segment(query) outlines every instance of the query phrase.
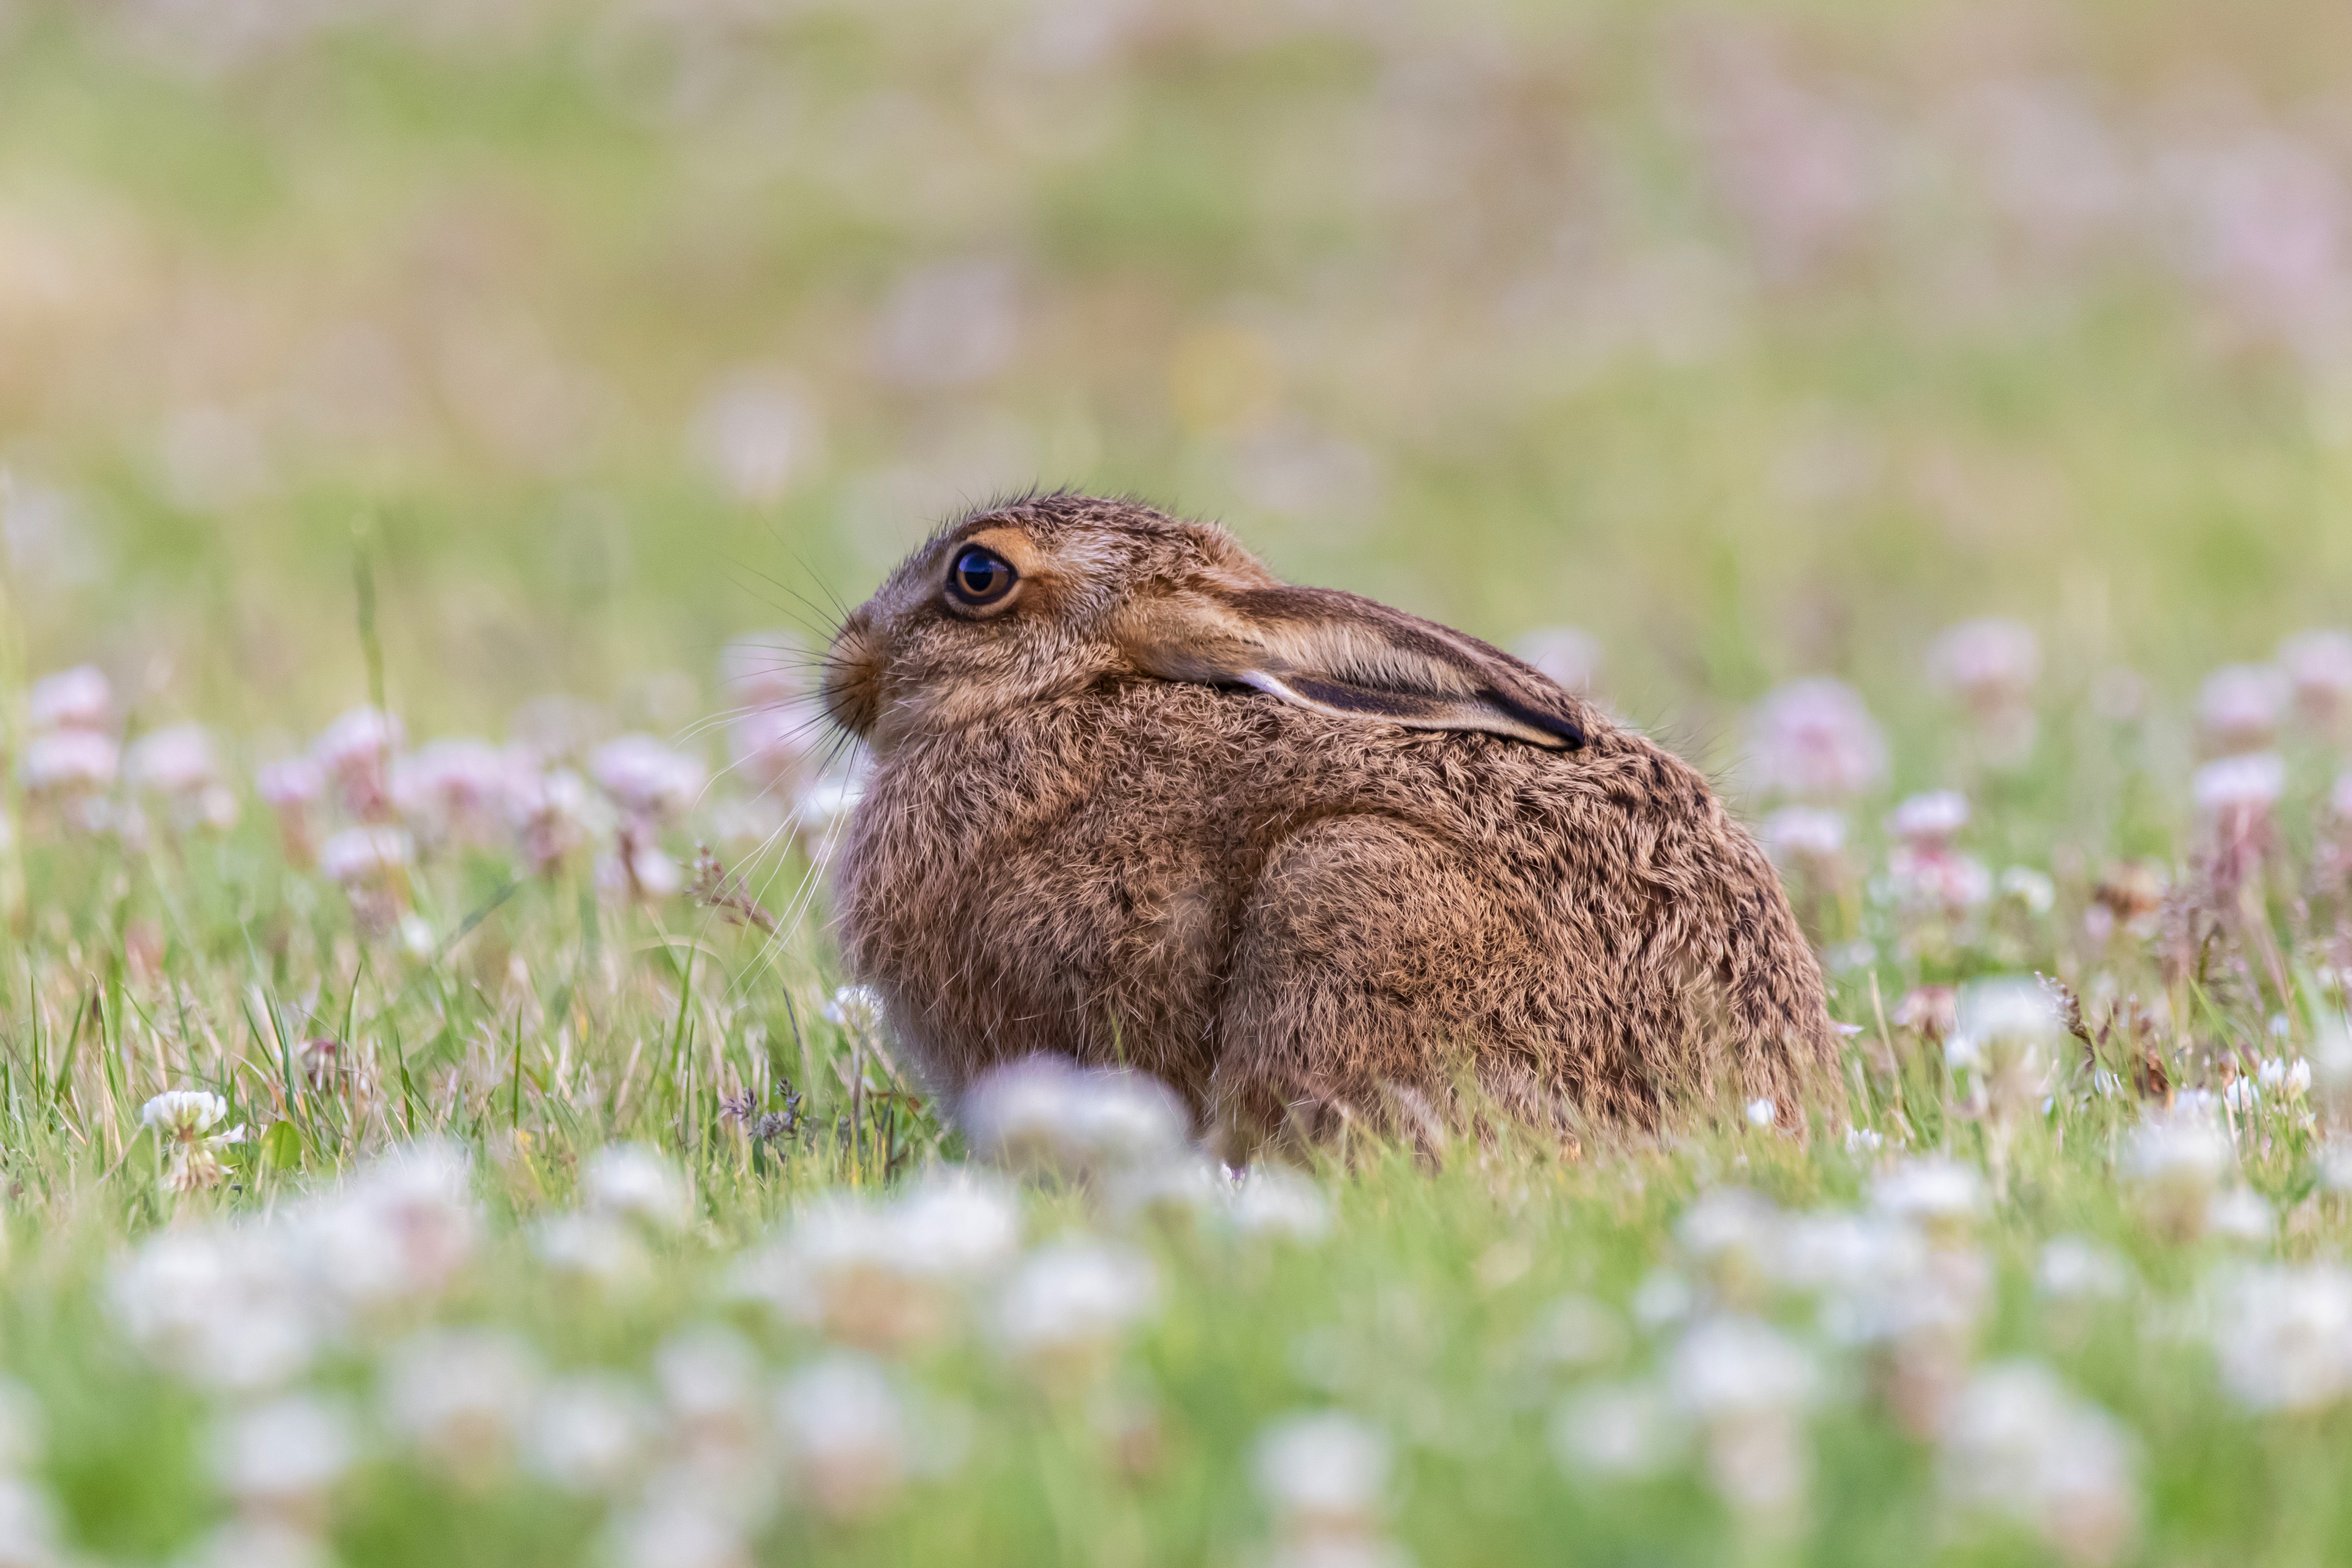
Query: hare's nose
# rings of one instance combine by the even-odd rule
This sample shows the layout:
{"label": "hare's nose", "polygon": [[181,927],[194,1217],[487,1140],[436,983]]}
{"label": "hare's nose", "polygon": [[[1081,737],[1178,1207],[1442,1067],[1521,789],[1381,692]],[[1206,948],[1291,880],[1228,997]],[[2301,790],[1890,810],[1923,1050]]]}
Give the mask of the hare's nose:
{"label": "hare's nose", "polygon": [[828,719],[862,739],[867,737],[880,713],[882,660],[880,646],[860,616],[853,616],[834,640],[825,659],[822,698]]}

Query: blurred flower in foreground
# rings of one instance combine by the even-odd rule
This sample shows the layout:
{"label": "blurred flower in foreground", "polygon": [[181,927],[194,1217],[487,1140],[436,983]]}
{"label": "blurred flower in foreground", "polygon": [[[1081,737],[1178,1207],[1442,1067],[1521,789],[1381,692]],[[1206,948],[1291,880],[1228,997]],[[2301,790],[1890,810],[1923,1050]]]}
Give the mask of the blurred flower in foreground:
{"label": "blurred flower in foreground", "polygon": [[1129,1070],[1079,1068],[1060,1058],[1039,1056],[997,1068],[982,1078],[967,1096],[961,1115],[973,1150],[993,1162],[1016,1170],[1041,1170],[1079,1178],[1161,1162],[1173,1157],[1183,1146],[1189,1120],[1175,1095],[1153,1078]]}
{"label": "blurred flower in foreground", "polygon": [[1950,1065],[1973,1071],[1990,1114],[1998,1121],[2010,1121],[2042,1100],[2068,1035],[2054,999],[2039,979],[2011,975],[1974,981],[1959,993],[1954,1029],[1945,1047]]}
{"label": "blurred flower in foreground", "polygon": [[1647,1382],[1590,1386],[1568,1396],[1555,1413],[1549,1428],[1553,1448],[1564,1469],[1598,1479],[1641,1479],[1659,1473],[1682,1457],[1687,1431],[1663,1391]]}
{"label": "blurred flower in foreground", "polygon": [[1769,694],[1752,712],[1749,722],[1754,784],[1759,794],[1834,802],[1861,795],[1879,782],[1887,767],[1885,740],[1858,693],[1840,680],[1815,678],[1787,684]]}
{"label": "blurred flower in foreground", "polygon": [[637,1475],[646,1462],[658,1429],[658,1416],[651,1403],[632,1382],[609,1373],[582,1372],[550,1383],[539,1400],[526,1447],[526,1461],[534,1473],[563,1489],[587,1497],[615,1491]]}
{"label": "blurred flower in foreground", "polygon": [[1928,653],[1929,676],[1937,687],[1956,696],[1966,706],[1984,744],[1987,760],[1999,766],[2014,766],[2025,761],[2032,750],[2036,727],[2032,693],[2041,668],[2041,649],[2035,633],[2019,622],[1989,617],[1956,625],[1937,637]]}
{"label": "blurred flower in foreground", "polygon": [[2124,1430],[2105,1412],[2071,1395],[2046,1368],[2031,1362],[2006,1362],[1978,1370],[1956,1402],[1941,1436],[1938,1473],[1945,1497],[1959,1509],[2007,1518],[2039,1533],[2069,1563],[2089,1568],[2113,1562],[2130,1549],[2137,1536],[2139,1507],[2134,1451]]}
{"label": "blurred flower in foreground", "polygon": [[2200,1107],[2184,1105],[2150,1118],[2130,1131],[2126,1141],[2121,1162],[2123,1174],[2134,1184],[2145,1215],[2159,1229],[2178,1238],[2194,1238],[2207,1228],[2210,1208],[2236,1163],[2229,1134],[2215,1115]]}
{"label": "blurred flower in foreground", "polygon": [[597,783],[625,811],[656,824],[675,820],[691,806],[702,790],[707,775],[702,764],[645,733],[625,734],[597,748],[590,759],[590,772]]}
{"label": "blurred flower in foreground", "polygon": [[288,860],[297,865],[308,865],[315,858],[316,847],[310,813],[324,794],[327,780],[323,769],[310,757],[299,756],[264,764],[256,773],[256,791],[277,816]]}
{"label": "blurred flower in foreground", "polygon": [[513,1458],[530,1425],[540,1389],[539,1363],[528,1344],[512,1334],[485,1328],[424,1331],[388,1354],[381,1379],[386,1425],[453,1479],[474,1488],[492,1485]]}
{"label": "blurred flower in foreground", "polygon": [[314,1531],[324,1524],[327,1491],[357,1457],[357,1437],[350,1416],[341,1407],[311,1395],[294,1394],[226,1415],[219,1422],[212,1447],[214,1468],[225,1491],[246,1511]]}
{"label": "blurred flower in foreground", "polygon": [[2334,1405],[2352,1394],[2352,1273],[2332,1264],[2260,1266],[2239,1274],[2222,1289],[2212,1322],[2213,1342],[2225,1388],[2242,1405],[2258,1411],[2313,1411]]}
{"label": "blurred flower in foreground", "polygon": [[1844,816],[1835,810],[1794,805],[1773,812],[1762,823],[1761,837],[1765,847],[1777,864],[1832,885],[1843,878],[1847,826]]}
{"label": "blurred flower in foreground", "polygon": [[1004,1286],[996,1304],[995,1331],[1000,1347],[1049,1387],[1066,1390],[1088,1384],[1108,1366],[1128,1330],[1153,1311],[1158,1297],[1158,1279],[1149,1258],[1122,1247],[1083,1241],[1067,1241],[1040,1248],[1026,1258]]}
{"label": "blurred flower in foreground", "polygon": [[1704,1435],[1710,1477],[1727,1503],[1752,1519],[1783,1521],[1801,1505],[1810,1479],[1810,1452],[1802,1420],[1817,1392],[1818,1373],[1810,1354],[1777,1330],[1754,1318],[1730,1315],[1705,1319],[1685,1334],[1668,1360],[1667,1384],[1675,1406],[1698,1426]]}
{"label": "blurred flower in foreground", "polygon": [[1391,1554],[1381,1547],[1378,1530],[1388,1505],[1387,1482],[1391,1460],[1389,1442],[1381,1432],[1348,1413],[1328,1412],[1284,1417],[1264,1429],[1255,1445],[1254,1469],[1257,1486],[1273,1513],[1278,1545],[1276,1561],[1286,1563],[1381,1562]]}
{"label": "blurred flower in foreground", "polygon": [[742,1262],[736,1273],[737,1292],[766,1302],[792,1320],[818,1328],[837,1342],[880,1352],[908,1348],[941,1331],[961,1290],[1003,1268],[1019,1248],[1020,1221],[1017,1204],[994,1178],[950,1168],[932,1172],[887,1203],[836,1191],[808,1204],[790,1221],[777,1240]]}
{"label": "blurred flower in foreground", "polygon": [[908,1420],[902,1398],[885,1369],[862,1356],[835,1352],[800,1368],[784,1381],[777,1398],[776,1425],[803,1493],[820,1513],[836,1521],[869,1517],[889,1502],[905,1482],[909,1466]]}
{"label": "blurred flower in foreground", "polygon": [[682,1229],[692,1217],[694,1193],[684,1173],[667,1158],[641,1143],[614,1143],[595,1152],[582,1169],[582,1191],[587,1205],[595,1212],[638,1220],[663,1231]]}

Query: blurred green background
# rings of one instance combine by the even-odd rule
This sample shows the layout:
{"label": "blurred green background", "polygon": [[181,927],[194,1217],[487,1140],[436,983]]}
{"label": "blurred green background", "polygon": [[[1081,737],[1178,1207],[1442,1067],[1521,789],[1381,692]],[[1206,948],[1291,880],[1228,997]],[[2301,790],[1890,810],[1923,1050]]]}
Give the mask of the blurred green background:
{"label": "blurred green background", "polygon": [[551,689],[617,703],[624,721],[672,729],[725,703],[715,662],[730,635],[797,620],[813,637],[943,512],[1032,482],[1127,490],[1230,522],[1286,576],[1365,591],[1504,642],[1564,622],[1601,638],[1611,700],[1705,751],[1766,686],[1804,672],[1847,676],[1885,712],[1918,688],[1923,648],[1951,620],[1997,611],[2039,627],[2062,688],[2130,665],[2178,700],[2207,668],[2347,615],[2352,593],[2352,9],[2305,0],[1694,5],[1423,0],[1007,0],[853,5],[787,0],[0,0],[0,442],[12,623],[6,657],[25,674],[94,658],[147,714],[303,732],[366,694],[353,604],[354,529],[372,539],[391,699],[418,727],[499,729],[517,702]]}

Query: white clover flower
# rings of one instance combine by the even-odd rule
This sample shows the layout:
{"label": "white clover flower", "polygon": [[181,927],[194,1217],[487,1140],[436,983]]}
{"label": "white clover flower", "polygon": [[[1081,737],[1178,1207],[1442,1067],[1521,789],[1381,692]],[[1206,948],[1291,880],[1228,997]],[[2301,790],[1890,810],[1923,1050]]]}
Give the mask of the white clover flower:
{"label": "white clover flower", "polygon": [[275,1228],[236,1226],[175,1228],[157,1234],[115,1262],[109,1280],[108,1305],[129,1339],[159,1367],[200,1388],[256,1392],[280,1385],[309,1367],[327,1337],[329,1326],[306,1290],[296,1249]]}
{"label": "white clover flower", "polygon": [[2208,1234],[2228,1240],[2257,1245],[2271,1241],[2276,1227],[2276,1213],[2267,1201],[2251,1189],[2239,1185],[2217,1194],[2207,1205],[2204,1225]]}
{"label": "white clover flower", "polygon": [[2135,1184],[2153,1219],[2176,1234],[2191,1237],[2205,1228],[2209,1205],[2236,1161],[2227,1131],[2215,1117],[2182,1095],[2169,1114],[2152,1117],[2130,1131],[2123,1151],[2122,1173]]}
{"label": "white clover flower", "polygon": [[2046,1368],[2030,1362],[2007,1362],[1978,1370],[1953,1405],[1941,1436],[1938,1477],[1946,1499],[1964,1510],[2001,1516],[2039,1532],[2067,1562],[2088,1568],[2112,1562],[2130,1547],[2137,1531],[2138,1502],[2133,1447],[2124,1430],[2105,1412],[2071,1395]]}
{"label": "white clover flower", "polygon": [[107,676],[94,665],[82,665],[39,678],[32,685],[26,699],[26,724],[31,731],[104,731],[113,724],[112,693]]}
{"label": "white clover flower", "polygon": [[2243,1270],[2224,1290],[2222,1307],[2215,1317],[2212,1331],[2224,1387],[2241,1403],[2255,1411],[2308,1411],[2333,1405],[2352,1393],[2352,1273],[2334,1265],[2263,1266]]}
{"label": "white clover flower", "polygon": [[1744,1108],[1744,1117],[1750,1126],[1769,1129],[1777,1121],[1778,1109],[1775,1100],[1768,1096],[1748,1101]]}
{"label": "white clover flower", "polygon": [[1213,1162],[1189,1152],[1155,1163],[1114,1171],[1103,1184],[1106,1208],[1110,1216],[1129,1225],[1148,1222],[1181,1226],[1192,1224],[1223,1203],[1231,1184]]}
{"label": "white clover flower", "polygon": [[2334,730],[2352,709],[2352,634],[2339,629],[2319,629],[2293,636],[2280,645],[2276,662],[2285,674],[2297,707],[2305,721],[2323,730]]}
{"label": "white clover flower", "polygon": [[393,1433],[457,1479],[485,1483],[511,1459],[532,1421],[541,1382],[538,1363],[528,1343],[512,1334],[487,1329],[425,1330],[395,1348],[386,1358],[380,1385],[386,1423]]}
{"label": "white clover flower", "polygon": [[1702,1193],[1676,1223],[1675,1237],[1682,1251],[1721,1293],[1735,1300],[1751,1294],[1767,1275],[1771,1257],[1779,1246],[1782,1215],[1773,1204],[1746,1188],[1717,1188]]}
{"label": "white clover flower", "polygon": [[1755,784],[1759,793],[1785,795],[1801,799],[1840,800],[1864,793],[1884,777],[1887,751],[1882,732],[1856,691],[1835,679],[1817,679],[1792,682],[1769,693],[1750,716],[1750,745]]}
{"label": "white clover flower", "polygon": [[1299,1242],[1318,1242],[1329,1233],[1332,1222],[1330,1204],[1318,1184],[1302,1173],[1274,1167],[1254,1166],[1232,1187],[1227,1205],[1228,1220],[1243,1235],[1275,1237]]}
{"label": "white clover flower", "polygon": [[2313,1079],[2313,1068],[2308,1059],[2299,1057],[2290,1061],[2281,1058],[2266,1058],[2259,1064],[2256,1079],[2263,1089],[2286,1099],[2300,1098],[2310,1090]]}
{"label": "white clover flower", "polygon": [[1702,1422],[1769,1411],[1801,1410],[1811,1405],[1820,1381],[1812,1359],[1802,1348],[1772,1327],[1754,1318],[1727,1314],[1703,1319],[1689,1330],[1669,1357],[1666,1384],[1678,1409]]}
{"label": "white clover flower", "polygon": [[692,1217],[694,1200],[690,1183],[672,1161],[640,1143],[616,1143],[604,1146],[591,1157],[583,1170],[582,1187],[586,1206],[593,1212],[637,1220],[667,1232],[683,1229]]}
{"label": "white clover flower", "polygon": [[170,1090],[147,1100],[141,1110],[141,1124],[156,1130],[159,1139],[169,1142],[192,1143],[204,1140],[228,1115],[228,1103],[219,1095],[205,1090]]}
{"label": "white clover flower", "polygon": [[834,1520],[866,1518],[888,1504],[905,1484],[910,1466],[910,1438],[906,1404],[885,1370],[863,1356],[836,1352],[798,1369],[783,1382],[776,1399],[776,1424],[802,1489],[819,1512]]}
{"label": "white clover flower", "polygon": [[983,1075],[967,1096],[961,1115],[973,1148],[996,1163],[1021,1170],[1045,1170],[1078,1177],[1161,1163],[1173,1159],[1184,1146],[1189,1119],[1174,1094],[1148,1075],[1124,1070],[1080,1068],[1055,1058],[1034,1057]]}
{"label": "white clover flower", "polygon": [[1982,1177],[1976,1168],[1941,1156],[1929,1156],[1901,1162],[1873,1183],[1872,1205],[1878,1213],[1912,1223],[1932,1235],[1956,1235],[1965,1232],[1986,1210],[1987,1199]]}
{"label": "white clover flower", "polygon": [[2043,1298],[2058,1301],[2117,1300],[2129,1297],[2135,1281],[2129,1262],[2111,1248],[2080,1237],[2063,1236],[2049,1240],[2038,1254],[2034,1274],[2035,1289]]}
{"label": "white clover flower", "polygon": [[1074,1380],[1092,1373],[1113,1355],[1125,1334],[1155,1309],[1158,1294],[1157,1277],[1149,1259],[1138,1252],[1105,1244],[1069,1240],[1034,1250],[1010,1278],[997,1300],[994,1325],[997,1342],[1008,1355],[1051,1381]]}
{"label": "white clover flower", "polygon": [[605,1551],[616,1568],[752,1568],[754,1559],[743,1527],[722,1513],[695,1505],[692,1500],[662,1499],[616,1516],[606,1530]]}
{"label": "white clover flower", "polygon": [[1688,1441],[1687,1428],[1663,1391],[1652,1384],[1633,1383],[1597,1385],[1580,1390],[1560,1403],[1549,1425],[1550,1446],[1561,1465],[1569,1473],[1603,1480],[1644,1479],[1662,1472],[1680,1461]]}
{"label": "white clover flower", "polygon": [[893,1202],[883,1203],[836,1191],[802,1208],[774,1244],[746,1260],[738,1272],[736,1289],[843,1342],[878,1352],[900,1349],[940,1332],[958,1290],[1007,1264],[1017,1250],[1020,1229],[1019,1207],[1010,1193],[980,1173],[950,1167],[926,1175]]}
{"label": "white clover flower", "polygon": [[1848,1129],[1844,1141],[1844,1147],[1849,1156],[1863,1157],[1874,1156],[1883,1150],[1885,1142],[1883,1134],[1874,1130],[1857,1126]]}
{"label": "white clover flower", "polygon": [[1674,1406],[1703,1429],[1710,1479],[1727,1503],[1754,1516],[1781,1515],[1800,1500],[1809,1481],[1810,1463],[1801,1418],[1815,1398],[1821,1379],[1811,1354],[1778,1331],[1756,1319],[1727,1314],[1704,1320],[1688,1330],[1667,1361],[1666,1384]]}
{"label": "white clover flower", "polygon": [[555,1273],[608,1289],[623,1289],[646,1282],[652,1276],[654,1263],[639,1232],[613,1215],[598,1212],[551,1215],[536,1222],[529,1231],[533,1252]]}
{"label": "white clover flower", "polygon": [[1646,1275],[1636,1288],[1629,1303],[1633,1319],[1645,1331],[1654,1332],[1680,1322],[1689,1316],[1696,1305],[1696,1294],[1688,1279],[1670,1269],[1659,1268]]}
{"label": "white clover flower", "polygon": [[396,1301],[430,1298],[441,1292],[472,1257],[478,1242],[481,1220],[471,1196],[468,1159],[460,1145],[439,1140],[422,1140],[388,1150],[333,1193],[311,1200],[289,1215],[309,1267],[329,1296],[362,1313]]}
{"label": "white clover flower", "polygon": [[1888,831],[1897,838],[1924,848],[1946,846],[1969,823],[1971,813],[1967,796],[1954,790],[1941,790],[1911,795],[1903,800],[1886,820]]}
{"label": "white clover flower", "polygon": [[1359,1535],[1370,1532],[1385,1509],[1387,1482],[1391,1460],[1390,1444],[1383,1433],[1352,1415],[1333,1411],[1286,1416],[1271,1424],[1260,1434],[1254,1449],[1254,1473],[1258,1489],[1287,1531],[1306,1535]]}
{"label": "white clover flower", "polygon": [[415,863],[415,841],[405,830],[383,826],[363,826],[342,829],[328,838],[320,849],[319,868],[329,879],[347,888],[375,883]]}
{"label": "white clover flower", "polygon": [[335,1559],[309,1521],[295,1522],[266,1516],[231,1519],[210,1532],[181,1562],[184,1568],[335,1568]]}
{"label": "white clover flower", "polygon": [[59,1545],[57,1506],[47,1489],[24,1476],[0,1474],[0,1563],[14,1568],[60,1568],[69,1560]]}
{"label": "white clover flower", "polygon": [[547,1384],[537,1403],[524,1447],[525,1464],[535,1475],[567,1491],[588,1497],[614,1494],[639,1475],[647,1464],[659,1432],[659,1415],[652,1403],[632,1382],[614,1374],[591,1372],[566,1375]]}
{"label": "white clover flower", "polygon": [[769,1436],[765,1371],[756,1351],[741,1335],[718,1324],[689,1325],[672,1333],[656,1350],[654,1363],[656,1381],[669,1418],[672,1441],[701,1459],[719,1461],[722,1468],[760,1455]]}
{"label": "white clover flower", "polygon": [[228,1495],[244,1508],[301,1517],[316,1513],[322,1495],[343,1475],[357,1456],[358,1443],[352,1417],[342,1407],[309,1394],[292,1394],[226,1415],[218,1420],[210,1449],[215,1474]]}

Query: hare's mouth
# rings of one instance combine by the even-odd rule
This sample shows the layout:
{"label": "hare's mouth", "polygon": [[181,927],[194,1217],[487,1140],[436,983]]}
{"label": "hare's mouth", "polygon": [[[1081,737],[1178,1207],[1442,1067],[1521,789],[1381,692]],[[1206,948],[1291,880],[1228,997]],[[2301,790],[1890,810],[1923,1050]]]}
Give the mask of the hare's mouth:
{"label": "hare's mouth", "polygon": [[861,740],[868,739],[879,715],[881,705],[882,660],[877,640],[856,616],[837,633],[825,659],[822,694],[825,713],[831,721]]}

